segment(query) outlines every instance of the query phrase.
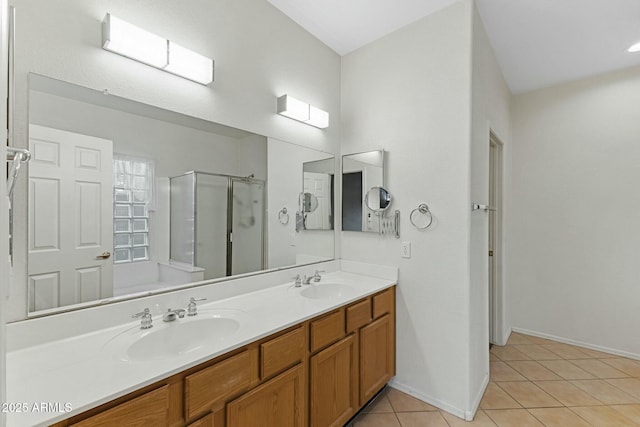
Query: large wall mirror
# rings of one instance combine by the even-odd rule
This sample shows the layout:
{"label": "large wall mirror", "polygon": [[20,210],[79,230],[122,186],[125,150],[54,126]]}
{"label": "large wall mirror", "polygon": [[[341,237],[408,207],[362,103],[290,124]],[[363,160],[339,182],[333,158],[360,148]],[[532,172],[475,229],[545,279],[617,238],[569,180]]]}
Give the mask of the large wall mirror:
{"label": "large wall mirror", "polygon": [[[37,315],[171,290],[185,285],[270,269],[329,260],[334,257],[333,211],[335,161],[331,154],[180,114],[35,74],[29,74],[29,147],[33,155],[28,172],[28,196],[23,206],[14,206],[15,214],[28,216],[28,231],[16,232],[15,237],[27,239],[27,277],[28,313]],[[306,212],[305,227],[297,231],[294,217],[299,207],[299,194],[311,193],[317,202],[314,212]],[[282,215],[283,208],[292,218]]]}
{"label": "large wall mirror", "polygon": [[374,232],[379,234],[380,228],[380,217],[365,204],[367,194],[373,187],[384,187],[384,160],[385,154],[384,150],[373,151],[346,155],[342,156],[342,230],[347,231]]}

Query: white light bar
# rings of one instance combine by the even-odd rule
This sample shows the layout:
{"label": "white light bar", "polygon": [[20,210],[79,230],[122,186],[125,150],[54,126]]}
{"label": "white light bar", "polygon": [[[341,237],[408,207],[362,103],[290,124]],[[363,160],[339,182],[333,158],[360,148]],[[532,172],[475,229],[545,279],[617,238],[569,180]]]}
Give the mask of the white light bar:
{"label": "white light bar", "polygon": [[103,45],[104,49],[196,82],[206,85],[213,81],[213,74],[214,60],[194,52],[159,36],[137,27],[112,15],[107,13],[103,22]]}
{"label": "white light bar", "polygon": [[640,42],[638,42],[636,43],[630,47],[629,46],[628,52],[632,52],[631,53],[635,52],[639,52],[640,50]]}
{"label": "white light bar", "polygon": [[327,128],[329,125],[329,113],[297,99],[285,94],[281,96],[277,99],[277,113],[287,117],[321,129]]}

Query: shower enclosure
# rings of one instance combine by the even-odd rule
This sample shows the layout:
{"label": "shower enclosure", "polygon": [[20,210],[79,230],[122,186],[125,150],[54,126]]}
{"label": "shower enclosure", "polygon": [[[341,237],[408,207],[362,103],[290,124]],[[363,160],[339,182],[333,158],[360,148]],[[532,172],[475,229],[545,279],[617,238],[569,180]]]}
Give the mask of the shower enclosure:
{"label": "shower enclosure", "polygon": [[245,273],[264,269],[266,264],[264,245],[265,241],[264,212],[265,186],[263,181],[247,177],[238,177],[204,172],[192,171],[170,179],[170,259],[204,269],[204,278],[209,279]]}

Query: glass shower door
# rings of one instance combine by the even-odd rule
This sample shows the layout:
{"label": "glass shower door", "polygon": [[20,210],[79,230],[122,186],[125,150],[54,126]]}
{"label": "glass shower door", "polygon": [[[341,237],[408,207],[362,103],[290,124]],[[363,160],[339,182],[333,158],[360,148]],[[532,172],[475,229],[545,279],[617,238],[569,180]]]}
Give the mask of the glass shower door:
{"label": "glass shower door", "polygon": [[231,243],[231,275],[261,270],[264,268],[264,243],[263,239],[264,223],[264,183],[260,181],[245,180],[233,178],[232,183],[232,215],[231,222],[232,226]]}
{"label": "glass shower door", "polygon": [[196,173],[195,196],[195,265],[205,269],[204,279],[212,279],[227,276],[228,202],[229,181],[228,177],[200,173]]}

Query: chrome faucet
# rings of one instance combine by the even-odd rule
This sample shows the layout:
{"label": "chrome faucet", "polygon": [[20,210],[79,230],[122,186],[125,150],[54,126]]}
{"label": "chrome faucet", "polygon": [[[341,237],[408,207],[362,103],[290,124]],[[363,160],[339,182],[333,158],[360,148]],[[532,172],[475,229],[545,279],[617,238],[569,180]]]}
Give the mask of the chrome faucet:
{"label": "chrome faucet", "polygon": [[136,314],[132,315],[132,319],[133,318],[141,317],[141,322],[140,329],[149,329],[153,327],[152,322],[152,316],[151,316],[149,308],[145,308],[144,311]]}
{"label": "chrome faucet", "polygon": [[196,302],[199,301],[203,301],[207,299],[205,298],[197,298],[191,297],[188,306],[187,311],[187,315],[190,316],[194,316],[198,314],[197,311],[197,307]]}
{"label": "chrome faucet", "polygon": [[186,311],[183,309],[179,309],[171,310],[173,309],[168,309],[166,313],[163,314],[163,321],[166,322],[170,322],[176,320],[176,318],[183,318],[185,315]]}
{"label": "chrome faucet", "polygon": [[319,283],[321,279],[321,275],[318,273],[323,273],[326,271],[322,270],[316,270],[314,275],[313,276],[313,281],[317,283],[318,281]]}
{"label": "chrome faucet", "polygon": [[302,283],[306,285],[310,285],[313,278],[313,276],[307,276],[305,275],[302,280]]}
{"label": "chrome faucet", "polygon": [[302,281],[303,280],[300,275],[301,274],[299,274],[294,277],[293,276],[294,282],[295,287],[301,287]]}

